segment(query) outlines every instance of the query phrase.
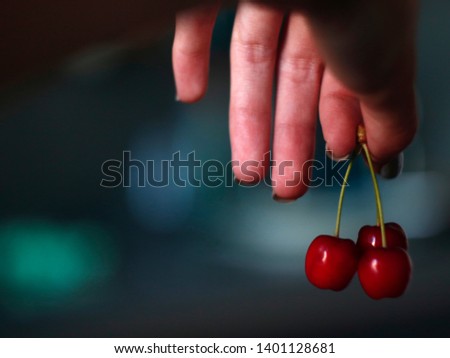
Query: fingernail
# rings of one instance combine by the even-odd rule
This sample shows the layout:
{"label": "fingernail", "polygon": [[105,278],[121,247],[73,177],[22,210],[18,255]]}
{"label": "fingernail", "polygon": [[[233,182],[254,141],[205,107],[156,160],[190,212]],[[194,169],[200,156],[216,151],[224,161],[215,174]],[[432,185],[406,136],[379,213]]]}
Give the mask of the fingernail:
{"label": "fingernail", "polygon": [[280,197],[275,194],[272,195],[274,201],[281,203],[291,203],[295,201],[295,200],[283,198]]}
{"label": "fingernail", "polygon": [[177,102],[181,101],[180,100],[178,96],[178,94],[176,94],[175,97],[175,101]]}
{"label": "fingernail", "polygon": [[246,186],[250,187],[251,186],[256,186],[259,182],[258,180],[244,181],[240,180],[236,178],[234,180],[238,185],[242,186]]}
{"label": "fingernail", "polygon": [[330,158],[332,160],[337,162],[342,161],[349,159],[350,155],[349,154],[342,157],[339,157],[334,155],[332,150],[328,149],[328,147],[326,144],[325,148],[325,152],[328,158]]}
{"label": "fingernail", "polygon": [[397,177],[402,173],[403,169],[404,160],[404,156],[403,152],[402,152],[389,162],[382,166],[380,170],[380,175],[385,179],[393,179]]}

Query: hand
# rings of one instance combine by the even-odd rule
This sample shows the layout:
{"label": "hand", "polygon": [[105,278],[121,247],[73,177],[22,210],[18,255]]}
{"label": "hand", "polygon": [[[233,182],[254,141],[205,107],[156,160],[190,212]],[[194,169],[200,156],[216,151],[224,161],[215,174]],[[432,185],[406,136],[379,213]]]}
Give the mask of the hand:
{"label": "hand", "polygon": [[[283,1],[283,8],[247,1],[238,4],[232,38],[231,51],[230,135],[233,160],[242,165],[233,168],[236,178],[243,182],[257,182],[266,175],[269,165],[267,154],[270,150],[272,89],[275,80],[277,90],[276,94],[273,151],[274,164],[272,175],[274,197],[285,200],[295,199],[307,192],[309,161],[314,156],[316,121],[318,112],[327,147],[336,158],[344,158],[355,149],[356,128],[361,121],[366,126],[368,145],[378,168],[394,158],[411,142],[416,131],[417,121],[414,86],[415,68],[415,44],[416,2],[412,0],[401,0],[393,2],[387,0],[339,1],[313,1]],[[203,96],[207,87],[211,36],[219,5],[209,5],[182,12],[177,17],[173,53],[173,63],[178,99],[184,102],[195,102]],[[259,166],[251,168],[250,176],[242,164],[257,160]]]}

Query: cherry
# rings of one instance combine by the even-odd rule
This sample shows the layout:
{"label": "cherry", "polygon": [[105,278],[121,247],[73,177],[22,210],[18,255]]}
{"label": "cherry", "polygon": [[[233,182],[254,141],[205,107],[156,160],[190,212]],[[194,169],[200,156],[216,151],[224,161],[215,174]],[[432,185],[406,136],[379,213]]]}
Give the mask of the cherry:
{"label": "cherry", "polygon": [[362,287],[368,296],[376,300],[384,298],[393,298],[401,296],[406,289],[411,276],[412,266],[410,258],[406,251],[402,248],[398,247],[389,247],[387,248],[370,248],[365,251],[360,260],[358,266],[358,275]]}
{"label": "cherry", "polygon": [[311,242],[306,255],[305,266],[306,275],[309,281],[318,288],[339,291],[348,286],[356,271],[358,264],[359,253],[355,243],[349,239],[341,239],[335,236],[327,235],[320,235]]}
{"label": "cherry", "polygon": [[[364,251],[370,248],[378,248],[382,247],[382,238],[381,229],[379,225],[373,226],[366,225],[359,230],[357,244],[358,248],[362,251]],[[388,248],[393,247],[399,247],[407,250],[408,246],[406,234],[400,225],[396,223],[391,222],[385,224],[386,243]]]}

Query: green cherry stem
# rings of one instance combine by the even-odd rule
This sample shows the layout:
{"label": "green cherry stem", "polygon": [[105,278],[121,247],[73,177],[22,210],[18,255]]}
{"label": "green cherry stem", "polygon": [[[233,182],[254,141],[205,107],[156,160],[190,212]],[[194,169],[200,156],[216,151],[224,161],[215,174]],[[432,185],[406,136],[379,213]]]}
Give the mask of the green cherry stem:
{"label": "green cherry stem", "polygon": [[352,168],[354,156],[353,154],[350,159],[350,161],[347,167],[343,182],[341,186],[340,196],[339,198],[337,214],[336,221],[335,231],[335,235],[338,239],[339,237],[340,231],[340,227],[342,210],[345,191],[346,185],[347,187],[348,179]]}
{"label": "green cherry stem", "polygon": [[382,247],[385,248],[387,247],[385,228],[383,214],[380,192],[375,172],[373,166],[370,153],[366,143],[362,141],[361,146],[365,154],[372,178],[375,195],[376,204],[377,210],[377,223],[381,226],[382,243]]}

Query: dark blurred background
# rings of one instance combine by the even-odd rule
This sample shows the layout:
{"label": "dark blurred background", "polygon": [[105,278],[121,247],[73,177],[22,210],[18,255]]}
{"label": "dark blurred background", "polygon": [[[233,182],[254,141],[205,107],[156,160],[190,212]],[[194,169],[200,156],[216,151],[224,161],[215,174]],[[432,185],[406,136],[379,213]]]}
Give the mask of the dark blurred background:
{"label": "dark blurred background", "polygon": [[[315,235],[333,232],[339,187],[318,187],[297,202],[285,206],[272,201],[270,188],[263,184],[256,187],[178,187],[172,184],[164,188],[137,187],[137,169],[130,170],[131,187],[108,189],[100,187],[102,163],[109,159],[122,160],[122,152],[129,150],[133,159],[167,161],[179,150],[183,159],[193,150],[198,160],[218,159],[225,164],[230,158],[227,123],[229,76],[228,49],[234,12],[226,11],[220,15],[214,35],[210,86],[206,98],[199,104],[185,106],[174,101],[175,94],[170,61],[171,34],[144,50],[99,47],[70,60],[56,77],[5,96],[0,103],[0,335],[4,337],[194,337],[249,336],[450,337],[450,160],[450,49],[449,2],[435,0],[422,2],[419,36],[419,64],[418,87],[421,109],[421,126],[415,142],[405,152],[405,172],[398,180],[381,182],[386,220],[400,222],[410,237],[410,254],[414,263],[414,275],[407,293],[399,299],[374,301],[365,296],[356,277],[348,289],[339,293],[317,290],[306,281],[303,264],[306,250]],[[375,207],[369,174],[363,163],[356,164],[344,209],[342,235],[354,239],[360,226],[375,223]],[[325,160],[322,136],[318,132],[317,159]]]}

